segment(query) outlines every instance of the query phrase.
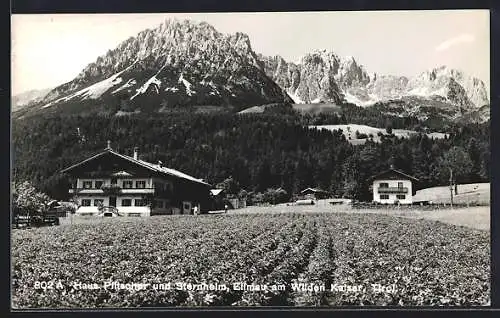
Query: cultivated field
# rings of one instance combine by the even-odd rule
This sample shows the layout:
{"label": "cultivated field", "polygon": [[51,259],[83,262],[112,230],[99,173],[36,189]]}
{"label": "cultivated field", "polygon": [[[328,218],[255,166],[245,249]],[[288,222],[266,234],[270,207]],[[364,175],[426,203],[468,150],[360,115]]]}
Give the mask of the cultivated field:
{"label": "cultivated field", "polygon": [[490,232],[425,220],[396,217],[374,213],[318,213],[313,211],[293,213],[256,213],[189,216],[162,216],[146,218],[105,218],[93,223],[13,231],[12,236],[13,286],[12,303],[15,308],[35,308],[199,306],[331,306],[354,305],[488,305],[490,301]]}

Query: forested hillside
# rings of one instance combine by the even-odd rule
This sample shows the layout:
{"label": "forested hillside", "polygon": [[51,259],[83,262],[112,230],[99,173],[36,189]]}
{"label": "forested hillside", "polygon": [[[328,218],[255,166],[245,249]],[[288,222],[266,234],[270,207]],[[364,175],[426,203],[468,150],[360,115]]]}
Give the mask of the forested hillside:
{"label": "forested hillside", "polygon": [[[317,186],[332,191],[337,194],[371,201],[368,178],[393,164],[398,168],[421,179],[418,188],[448,184],[448,167],[456,167],[457,182],[489,182],[489,123],[447,127],[450,138],[439,140],[432,140],[423,135],[405,139],[399,139],[391,135],[383,137],[380,143],[368,141],[365,145],[355,146],[348,143],[342,133],[307,129],[306,125],[349,121],[360,112],[346,112],[342,115],[299,116],[291,111],[284,111],[277,108],[262,113],[241,115],[228,113],[206,114],[196,114],[188,112],[151,115],[141,114],[118,116],[49,115],[14,120],[12,132],[14,167],[13,175],[16,181],[30,180],[41,190],[56,198],[67,199],[67,184],[64,176],[57,172],[104,149],[107,140],[111,140],[113,149],[131,156],[134,147],[139,146],[142,160],[155,162],[160,160],[167,166],[206,180],[214,185],[231,177],[236,185],[232,188],[236,193],[241,190],[262,192],[270,188],[283,188],[289,197],[308,186]],[[386,121],[393,126],[411,126],[412,119],[402,119],[400,124],[396,121]],[[362,120],[361,124],[374,124],[369,120]],[[422,124],[417,120],[412,124]]]}

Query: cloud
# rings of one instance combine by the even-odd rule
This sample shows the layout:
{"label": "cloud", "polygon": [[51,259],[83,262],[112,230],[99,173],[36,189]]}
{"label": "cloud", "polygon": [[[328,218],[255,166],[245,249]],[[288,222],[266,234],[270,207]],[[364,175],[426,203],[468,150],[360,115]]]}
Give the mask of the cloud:
{"label": "cloud", "polygon": [[470,43],[475,41],[475,37],[473,35],[469,34],[462,34],[460,35],[446,40],[438,45],[435,49],[437,51],[443,51],[448,49],[453,46],[466,43]]}

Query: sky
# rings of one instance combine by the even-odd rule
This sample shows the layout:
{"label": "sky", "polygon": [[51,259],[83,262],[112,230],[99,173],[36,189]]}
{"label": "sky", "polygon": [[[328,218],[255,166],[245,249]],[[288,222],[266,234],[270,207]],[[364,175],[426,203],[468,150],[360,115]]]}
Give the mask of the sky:
{"label": "sky", "polygon": [[144,14],[35,14],[11,16],[11,41],[12,91],[13,95],[33,89],[51,88],[72,80],[86,66],[123,41],[145,29],[156,27],[168,18],[187,19],[207,22],[223,33],[243,32],[249,36],[253,50],[266,55],[280,55],[288,61],[298,61],[300,57],[317,49],[331,50],[342,56],[352,56],[371,73],[412,76],[434,67],[445,65],[459,69],[484,81],[489,91],[490,62],[489,10],[449,10],[445,11],[367,11],[335,12],[214,13]]}

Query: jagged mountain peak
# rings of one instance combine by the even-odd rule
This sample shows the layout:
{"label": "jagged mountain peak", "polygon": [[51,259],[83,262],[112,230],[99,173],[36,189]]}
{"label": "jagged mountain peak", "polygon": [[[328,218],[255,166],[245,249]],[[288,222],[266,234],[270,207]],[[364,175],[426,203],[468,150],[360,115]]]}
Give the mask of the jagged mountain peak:
{"label": "jagged mountain peak", "polygon": [[124,41],[85,67],[75,79],[54,89],[45,99],[45,108],[58,104],[73,103],[94,99],[96,104],[102,98],[112,99],[116,95],[130,96],[131,103],[138,103],[145,96],[150,96],[148,104],[163,105],[185,105],[189,104],[200,105],[255,105],[288,101],[289,98],[276,83],[266,76],[263,63],[252,49],[249,37],[245,33],[224,34],[219,32],[208,23],[189,20],[168,19],[156,27],[144,30]]}
{"label": "jagged mountain peak", "polygon": [[463,107],[474,108],[478,108],[489,104],[488,94],[484,82],[477,78],[466,74],[461,70],[443,65],[424,71],[411,79],[408,84],[407,93],[424,96],[435,95],[442,96],[449,99],[452,103]]}

